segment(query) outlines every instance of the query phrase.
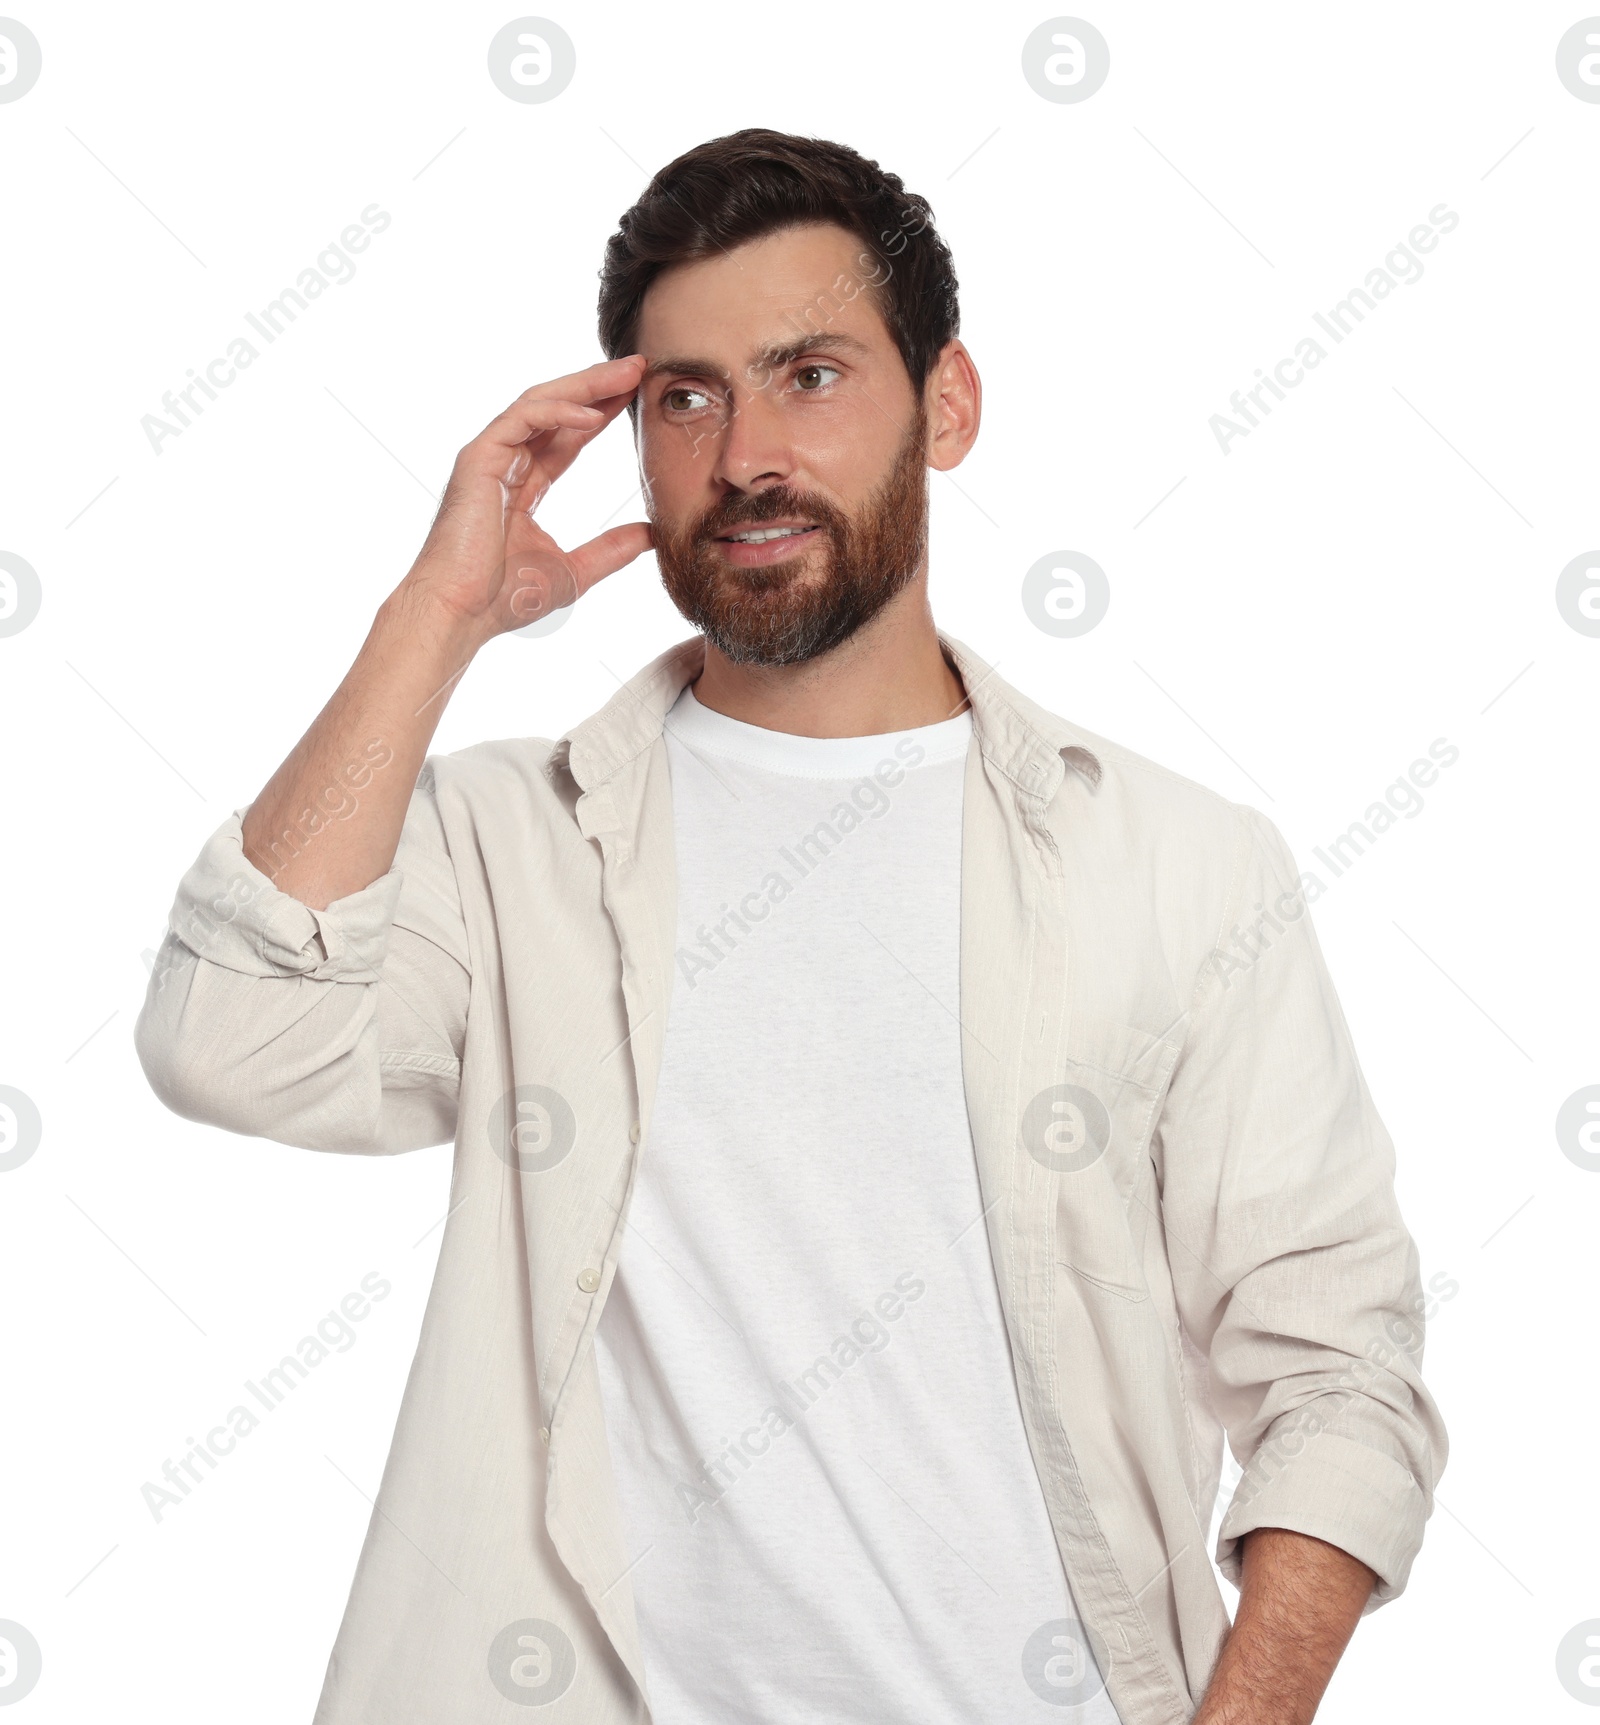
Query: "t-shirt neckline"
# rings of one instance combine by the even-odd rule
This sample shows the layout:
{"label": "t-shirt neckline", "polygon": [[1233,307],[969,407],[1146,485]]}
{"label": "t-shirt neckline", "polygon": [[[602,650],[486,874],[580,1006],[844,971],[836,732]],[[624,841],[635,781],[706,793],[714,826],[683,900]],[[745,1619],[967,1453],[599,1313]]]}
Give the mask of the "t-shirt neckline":
{"label": "t-shirt neckline", "polygon": [[[886,761],[904,769],[962,758],[973,734],[970,709],[933,724],[889,733],[831,738],[817,738],[774,730],[737,720],[700,703],[687,683],[666,717],[667,734],[690,749],[786,775],[813,778],[853,778],[872,773]],[[921,748],[921,758],[909,759],[911,744]]]}

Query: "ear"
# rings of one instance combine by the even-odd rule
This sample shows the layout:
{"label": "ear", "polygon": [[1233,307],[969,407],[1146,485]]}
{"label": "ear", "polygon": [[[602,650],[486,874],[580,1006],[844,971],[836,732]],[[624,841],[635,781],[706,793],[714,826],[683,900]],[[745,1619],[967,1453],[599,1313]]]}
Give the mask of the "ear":
{"label": "ear", "polygon": [[981,382],[971,355],[958,338],[952,338],[945,346],[924,387],[924,401],[928,419],[927,464],[940,472],[954,468],[965,458],[977,436],[981,418]]}

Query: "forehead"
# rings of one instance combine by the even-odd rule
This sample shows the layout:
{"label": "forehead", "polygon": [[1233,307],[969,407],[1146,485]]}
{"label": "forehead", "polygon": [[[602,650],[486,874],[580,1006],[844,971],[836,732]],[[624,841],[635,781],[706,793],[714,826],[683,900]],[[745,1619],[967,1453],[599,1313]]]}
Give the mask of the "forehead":
{"label": "forehead", "polygon": [[671,266],[652,282],[641,308],[635,348],[651,362],[668,355],[711,359],[729,372],[769,347],[792,344],[798,336],[813,332],[841,333],[888,352],[896,351],[871,289],[886,278],[889,267],[860,237],[832,223],[813,223],[768,234],[703,259]]}

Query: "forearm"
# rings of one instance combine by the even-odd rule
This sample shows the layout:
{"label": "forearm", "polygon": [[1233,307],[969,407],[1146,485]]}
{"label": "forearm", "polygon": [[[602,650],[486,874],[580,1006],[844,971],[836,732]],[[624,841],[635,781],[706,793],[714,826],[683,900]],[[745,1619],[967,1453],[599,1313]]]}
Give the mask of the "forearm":
{"label": "forearm", "polygon": [[344,682],[247,811],[242,834],[245,857],[281,890],[318,911],[370,884],[392,866],[426,752],[448,697],[481,644],[570,603],[598,580],[636,558],[652,544],[648,522],[624,523],[566,553],[533,519],[534,508],[582,447],[634,399],[645,358],[632,354],[528,389],[458,454],[442,504],[415,565],[383,606]]}
{"label": "forearm", "polygon": [[482,639],[482,632],[404,584],[383,604],[350,671],[315,721],[251,805],[243,821],[244,854],[281,890],[318,909],[369,884],[391,867],[420,769],[447,699]]}
{"label": "forearm", "polygon": [[1332,1544],[1282,1528],[1260,1526],[1244,1536],[1240,1599],[1235,1619],[1193,1725],[1309,1725],[1377,1579],[1370,1568]]}

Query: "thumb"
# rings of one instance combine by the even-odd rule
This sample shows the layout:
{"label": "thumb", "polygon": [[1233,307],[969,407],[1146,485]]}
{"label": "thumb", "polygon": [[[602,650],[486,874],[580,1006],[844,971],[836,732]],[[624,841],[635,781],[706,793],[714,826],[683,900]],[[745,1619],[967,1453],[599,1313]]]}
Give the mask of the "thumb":
{"label": "thumb", "polygon": [[568,555],[568,564],[578,583],[580,594],[605,576],[623,567],[653,547],[654,541],[650,523],[632,522],[610,529],[573,549]]}

